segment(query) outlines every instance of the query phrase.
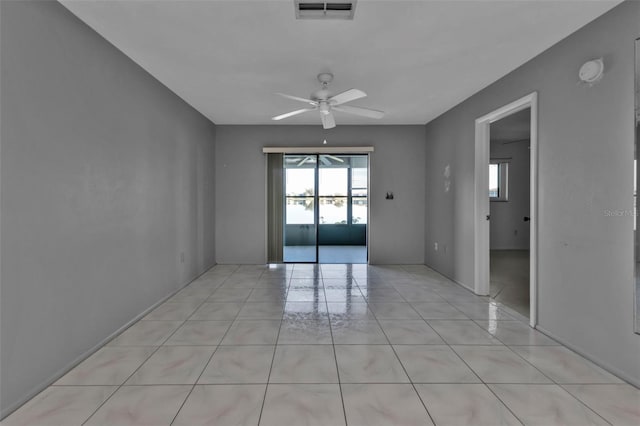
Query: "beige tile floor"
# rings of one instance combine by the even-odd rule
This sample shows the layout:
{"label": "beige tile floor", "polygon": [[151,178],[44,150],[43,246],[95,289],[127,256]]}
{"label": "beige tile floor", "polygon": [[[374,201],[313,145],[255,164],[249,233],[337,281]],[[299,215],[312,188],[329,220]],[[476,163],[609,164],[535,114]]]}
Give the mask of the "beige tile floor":
{"label": "beige tile floor", "polygon": [[172,297],[4,420],[5,425],[236,425],[474,425],[640,425],[640,391],[521,322],[490,299],[478,297],[424,266],[310,265],[297,264],[273,266],[216,266]]}
{"label": "beige tile floor", "polygon": [[490,295],[497,302],[507,306],[525,317],[529,317],[530,313],[529,263],[529,250],[491,250],[490,255]]}

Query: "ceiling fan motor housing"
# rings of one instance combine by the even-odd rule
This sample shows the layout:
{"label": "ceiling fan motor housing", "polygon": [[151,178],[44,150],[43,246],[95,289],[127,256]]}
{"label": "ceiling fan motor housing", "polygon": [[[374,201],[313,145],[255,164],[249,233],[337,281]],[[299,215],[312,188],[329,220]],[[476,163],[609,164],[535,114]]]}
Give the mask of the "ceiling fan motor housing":
{"label": "ceiling fan motor housing", "polygon": [[327,88],[329,83],[331,83],[334,77],[332,73],[320,73],[317,77],[318,81],[322,84],[322,88],[316,91],[311,94],[311,98],[318,101],[325,100],[329,99],[331,95]]}
{"label": "ceiling fan motor housing", "polygon": [[319,73],[317,77],[321,84],[326,85],[332,82],[332,81],[334,77],[332,73]]}
{"label": "ceiling fan motor housing", "polygon": [[330,106],[328,102],[324,100],[319,102],[319,110],[321,113],[326,115],[330,113]]}
{"label": "ceiling fan motor housing", "polygon": [[327,100],[331,95],[328,89],[324,88],[322,88],[312,93],[310,96],[312,100],[321,101]]}

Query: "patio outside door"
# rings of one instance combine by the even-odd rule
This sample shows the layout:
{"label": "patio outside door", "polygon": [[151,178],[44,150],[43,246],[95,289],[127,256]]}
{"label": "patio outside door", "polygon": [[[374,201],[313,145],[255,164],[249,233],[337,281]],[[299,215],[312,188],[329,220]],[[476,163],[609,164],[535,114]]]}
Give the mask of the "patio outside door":
{"label": "patio outside door", "polygon": [[283,262],[355,263],[367,263],[368,180],[368,155],[354,155],[306,154],[298,155],[286,154],[283,161],[284,177],[284,189]]}

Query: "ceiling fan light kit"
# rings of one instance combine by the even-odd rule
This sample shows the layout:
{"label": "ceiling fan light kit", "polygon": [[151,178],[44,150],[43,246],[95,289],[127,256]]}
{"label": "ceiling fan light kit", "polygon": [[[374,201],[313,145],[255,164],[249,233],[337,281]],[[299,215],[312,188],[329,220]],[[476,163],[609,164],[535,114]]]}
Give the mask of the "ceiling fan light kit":
{"label": "ceiling fan light kit", "polygon": [[357,89],[350,89],[335,95],[332,95],[327,86],[333,81],[333,74],[329,73],[321,73],[316,77],[323,87],[312,93],[308,99],[281,93],[276,93],[280,96],[293,100],[311,105],[311,107],[300,109],[273,117],[272,120],[277,121],[307,112],[316,110],[320,112],[321,121],[324,129],[330,129],[336,126],[335,119],[333,115],[333,111],[337,111],[369,118],[378,119],[384,117],[384,112],[366,108],[343,105],[349,102],[366,97],[366,93]]}

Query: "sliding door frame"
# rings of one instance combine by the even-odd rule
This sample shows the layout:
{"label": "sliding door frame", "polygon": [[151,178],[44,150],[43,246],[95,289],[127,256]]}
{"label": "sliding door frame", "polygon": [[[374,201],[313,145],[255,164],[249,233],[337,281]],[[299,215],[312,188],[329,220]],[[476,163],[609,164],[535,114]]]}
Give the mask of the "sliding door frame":
{"label": "sliding door frame", "polygon": [[[314,211],[315,233],[315,262],[306,262],[309,263],[319,263],[319,224],[320,226],[319,217],[319,212],[320,208],[319,201],[319,171],[320,167],[319,162],[319,154],[316,153],[315,156],[316,161],[314,171],[315,180],[314,184]],[[284,229],[286,226],[286,221],[283,225]],[[283,234],[283,241],[285,240],[285,236]]]}
{"label": "sliding door frame", "polygon": [[[374,146],[360,146],[358,147],[263,147],[263,154],[278,153],[283,155],[283,165],[284,163],[284,154],[301,155],[316,155],[314,200],[319,200],[318,192],[319,178],[319,155],[324,154],[347,155],[366,155],[367,159],[367,220],[366,239],[367,259],[366,264],[369,264],[371,257],[371,247],[370,243],[371,223],[371,155],[374,151]],[[265,263],[268,263],[269,233],[269,217],[270,213],[268,207],[268,156],[265,154]],[[319,206],[314,207],[314,213],[316,225],[316,262],[295,262],[298,263],[319,263],[319,245],[318,241],[319,223]],[[283,193],[283,212],[282,216],[284,229],[285,206],[286,198]],[[352,179],[349,173],[349,182]],[[287,263],[282,258],[282,263]]]}

